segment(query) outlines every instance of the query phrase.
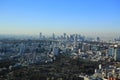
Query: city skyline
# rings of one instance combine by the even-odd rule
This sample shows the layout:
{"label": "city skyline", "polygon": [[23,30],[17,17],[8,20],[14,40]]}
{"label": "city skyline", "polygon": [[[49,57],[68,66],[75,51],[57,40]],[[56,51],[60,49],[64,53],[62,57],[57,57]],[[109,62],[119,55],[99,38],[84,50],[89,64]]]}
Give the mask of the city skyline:
{"label": "city skyline", "polygon": [[120,5],[120,1],[118,0],[79,0],[56,0],[39,0],[18,0],[20,1],[12,0],[1,0],[0,3],[0,10],[1,8],[0,17],[0,34],[33,34],[38,34],[41,32],[42,32],[48,35],[53,33],[60,34],[66,33],[70,34],[79,33],[86,36],[94,36],[107,37],[111,38],[118,37],[120,33],[119,31],[120,29],[120,9],[119,11]]}

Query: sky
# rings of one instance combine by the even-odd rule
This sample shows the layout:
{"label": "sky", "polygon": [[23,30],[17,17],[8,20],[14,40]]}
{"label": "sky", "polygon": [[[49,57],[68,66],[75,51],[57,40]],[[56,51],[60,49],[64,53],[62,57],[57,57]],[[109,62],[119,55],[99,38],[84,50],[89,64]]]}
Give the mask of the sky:
{"label": "sky", "polygon": [[120,36],[120,0],[0,0],[0,34],[38,34],[41,32],[45,34],[52,34],[53,32],[57,34],[68,33],[68,34],[77,33],[89,36],[102,36],[106,37]]}

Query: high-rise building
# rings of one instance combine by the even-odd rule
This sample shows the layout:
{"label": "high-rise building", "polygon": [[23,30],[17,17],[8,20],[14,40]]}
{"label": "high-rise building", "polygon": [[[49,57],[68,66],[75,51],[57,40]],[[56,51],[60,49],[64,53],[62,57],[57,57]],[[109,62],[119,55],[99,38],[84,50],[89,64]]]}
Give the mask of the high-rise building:
{"label": "high-rise building", "polygon": [[53,40],[55,39],[55,35],[54,32],[52,36]]}
{"label": "high-rise building", "polygon": [[58,55],[59,53],[59,48],[58,47],[54,47],[53,49],[53,53],[54,55]]}
{"label": "high-rise building", "polygon": [[22,42],[19,46],[19,50],[20,48],[18,55],[22,56],[24,54],[25,48],[25,46]]}
{"label": "high-rise building", "polygon": [[39,36],[40,38],[41,40],[42,38],[42,34],[41,32]]}
{"label": "high-rise building", "polygon": [[114,60],[116,61],[120,61],[120,45],[115,45],[114,48]]}
{"label": "high-rise building", "polygon": [[64,39],[66,39],[66,33],[64,33]]}
{"label": "high-rise building", "polygon": [[97,37],[97,42],[100,42],[100,37]]}
{"label": "high-rise building", "polygon": [[112,46],[110,46],[107,51],[108,55],[108,56],[112,57],[114,52],[114,47]]}

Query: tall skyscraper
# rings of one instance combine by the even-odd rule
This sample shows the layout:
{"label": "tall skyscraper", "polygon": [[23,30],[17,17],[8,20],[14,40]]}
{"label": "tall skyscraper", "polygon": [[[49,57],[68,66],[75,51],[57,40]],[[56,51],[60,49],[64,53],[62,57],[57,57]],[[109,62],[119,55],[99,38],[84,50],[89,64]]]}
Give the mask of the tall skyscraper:
{"label": "tall skyscraper", "polygon": [[55,39],[55,35],[54,32],[52,36],[53,40]]}
{"label": "tall skyscraper", "polygon": [[64,35],[64,41],[66,38],[66,33],[62,34]]}
{"label": "tall skyscraper", "polygon": [[97,42],[100,42],[100,37],[97,37]]}
{"label": "tall skyscraper", "polygon": [[41,40],[42,38],[42,33],[40,31],[40,35],[39,36]]}
{"label": "tall skyscraper", "polygon": [[22,42],[19,46],[19,51],[18,55],[23,56],[24,55],[25,47],[25,46]]}

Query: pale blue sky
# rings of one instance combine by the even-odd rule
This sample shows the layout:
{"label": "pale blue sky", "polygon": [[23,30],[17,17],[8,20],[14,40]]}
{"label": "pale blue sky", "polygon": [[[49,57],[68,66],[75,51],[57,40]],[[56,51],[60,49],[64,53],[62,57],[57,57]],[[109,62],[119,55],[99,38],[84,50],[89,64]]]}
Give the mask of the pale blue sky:
{"label": "pale blue sky", "polygon": [[67,33],[79,33],[87,35],[101,35],[99,36],[103,35],[116,36],[120,34],[120,0],[0,0],[0,34],[39,34],[37,33],[42,32],[48,34],[49,34],[54,32],[58,34],[66,32]]}

